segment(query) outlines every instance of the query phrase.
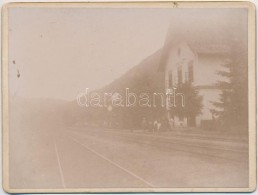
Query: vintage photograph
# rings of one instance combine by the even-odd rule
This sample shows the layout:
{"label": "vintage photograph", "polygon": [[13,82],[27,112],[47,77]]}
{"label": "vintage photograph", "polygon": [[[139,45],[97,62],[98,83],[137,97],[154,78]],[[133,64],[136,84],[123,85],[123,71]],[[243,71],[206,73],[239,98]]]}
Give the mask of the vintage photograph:
{"label": "vintage photograph", "polygon": [[8,116],[6,134],[6,176],[5,181],[8,185],[8,189],[21,190],[78,189],[133,189],[140,189],[179,188],[250,188],[249,123],[250,113],[249,98],[248,13],[248,7],[183,8],[177,3],[162,7],[156,6],[101,6],[94,4],[90,6],[69,6],[69,4],[50,6],[26,4],[6,7],[6,50],[7,54],[6,75],[8,85],[4,94],[6,98]]}

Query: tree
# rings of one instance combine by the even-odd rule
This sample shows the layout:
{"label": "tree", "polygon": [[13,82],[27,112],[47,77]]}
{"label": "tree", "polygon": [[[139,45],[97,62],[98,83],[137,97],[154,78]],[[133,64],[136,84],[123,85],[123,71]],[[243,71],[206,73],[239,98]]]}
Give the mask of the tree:
{"label": "tree", "polygon": [[[186,82],[184,83],[178,84],[176,88],[176,106],[171,108],[171,112],[172,116],[177,116],[180,118],[186,117],[187,119],[188,126],[194,126],[197,124],[196,123],[195,119],[197,115],[201,114],[202,106],[203,108],[202,101],[202,97],[198,94],[198,90],[196,87],[195,88],[191,82]],[[183,94],[183,99],[182,101],[182,96],[178,96],[179,93]]]}
{"label": "tree", "polygon": [[247,50],[244,44],[234,41],[231,45],[231,52],[228,59],[222,66],[224,69],[217,72],[217,73],[222,79],[218,81],[216,85],[220,88],[221,92],[220,99],[216,102],[212,102],[216,109],[213,110],[213,113],[218,117],[218,121],[226,128],[234,128],[239,127],[243,130],[243,127],[247,127],[248,121],[248,77]]}

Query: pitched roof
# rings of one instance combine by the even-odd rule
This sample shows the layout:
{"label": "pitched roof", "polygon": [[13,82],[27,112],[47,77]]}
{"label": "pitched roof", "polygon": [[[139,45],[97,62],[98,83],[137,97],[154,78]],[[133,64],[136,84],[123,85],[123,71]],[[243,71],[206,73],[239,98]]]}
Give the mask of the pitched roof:
{"label": "pitched roof", "polygon": [[187,43],[190,48],[197,54],[204,54],[215,55],[226,54],[230,52],[231,45],[232,41],[240,40],[248,42],[247,41],[246,27],[245,29],[246,22],[243,21],[243,15],[239,14],[238,12],[234,12],[226,10],[223,14],[218,14],[214,13],[214,11],[210,14],[206,12],[206,14],[202,14],[194,12],[187,15],[185,11],[184,14],[178,14],[177,17],[172,20],[169,28],[167,34],[162,51],[162,53],[159,70],[164,70],[168,53],[172,47],[175,47],[182,42]]}

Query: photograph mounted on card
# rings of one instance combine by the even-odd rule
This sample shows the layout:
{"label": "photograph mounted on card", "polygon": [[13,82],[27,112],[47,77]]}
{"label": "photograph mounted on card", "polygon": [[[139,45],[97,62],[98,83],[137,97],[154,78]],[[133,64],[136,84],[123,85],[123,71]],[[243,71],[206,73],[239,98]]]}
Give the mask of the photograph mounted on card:
{"label": "photograph mounted on card", "polygon": [[255,6],[249,2],[183,2],[179,2],[55,3],[11,3],[3,5],[2,14],[2,51],[3,145],[3,189],[10,193],[33,193],[60,192],[65,193],[88,192],[249,192],[256,189],[256,118],[255,37]]}

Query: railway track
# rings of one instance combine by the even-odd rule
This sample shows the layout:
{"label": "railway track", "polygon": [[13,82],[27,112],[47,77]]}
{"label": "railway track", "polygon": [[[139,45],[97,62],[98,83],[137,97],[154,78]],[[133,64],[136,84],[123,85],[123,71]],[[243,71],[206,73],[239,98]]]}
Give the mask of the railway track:
{"label": "railway track", "polygon": [[240,146],[233,144],[234,145],[227,144],[231,142],[224,141],[227,143],[223,144],[220,139],[220,143],[216,142],[218,140],[213,141],[209,140],[210,143],[206,143],[208,142],[202,138],[193,138],[193,140],[184,140],[182,136],[180,139],[169,136],[168,137],[153,135],[149,135],[138,133],[124,133],[111,131],[87,130],[87,131],[79,129],[79,130],[74,129],[70,129],[69,132],[75,134],[93,139],[99,139],[112,141],[127,142],[134,144],[136,143],[140,145],[143,145],[159,149],[159,150],[168,152],[172,150],[200,156],[205,157],[216,159],[223,159],[228,160],[239,163],[248,162],[248,147],[244,144],[240,144]]}

